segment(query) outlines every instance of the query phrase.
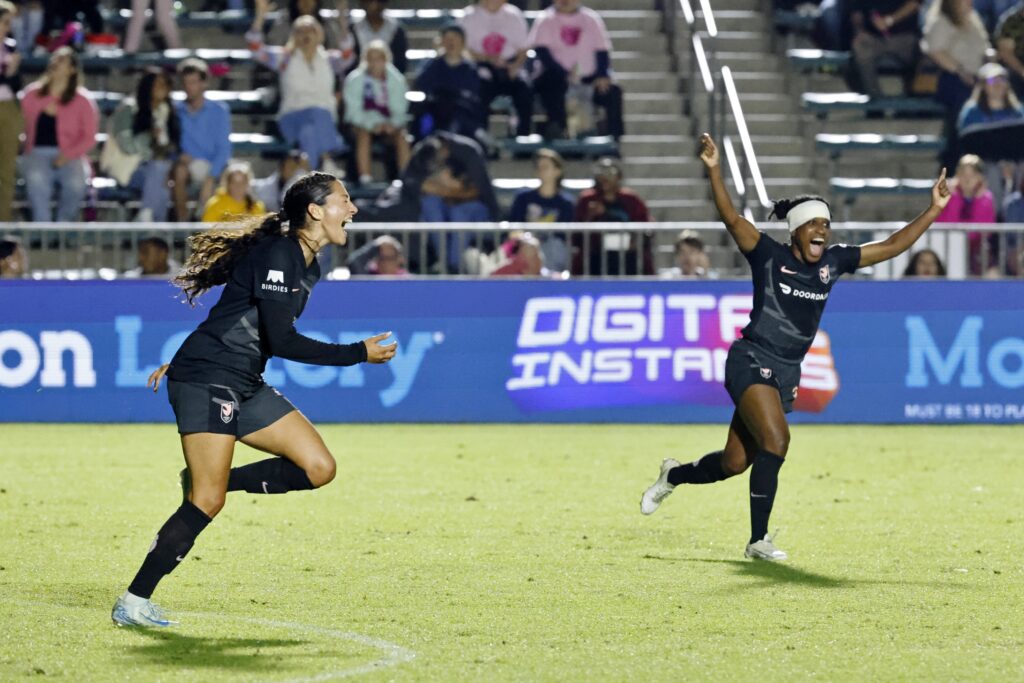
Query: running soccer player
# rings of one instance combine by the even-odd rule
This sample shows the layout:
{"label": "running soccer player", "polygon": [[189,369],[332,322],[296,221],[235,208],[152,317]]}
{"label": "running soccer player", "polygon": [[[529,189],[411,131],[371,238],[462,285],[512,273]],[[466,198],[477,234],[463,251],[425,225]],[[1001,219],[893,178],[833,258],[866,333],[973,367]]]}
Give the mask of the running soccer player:
{"label": "running soccer player", "polygon": [[776,201],[771,216],[788,222],[791,237],[790,244],[780,244],[738,214],[732,205],[720,171],[718,150],[709,135],[701,136],[701,158],[708,170],[715,204],[728,231],[751,266],[754,294],[750,322],[730,348],[725,367],[725,387],[736,407],[731,421],[725,447],[684,466],[670,457],[663,462],[658,480],[642,494],[641,513],[651,515],[678,484],[709,484],[751,470],[749,482],[751,535],[744,554],[748,558],[773,561],[786,560],[787,554],[775,546],[767,528],[777,488],[779,472],[791,441],[785,413],[791,412],[800,378],[800,365],[815,336],[831,288],[842,274],[885,261],[905,252],[925,232],[950,200],[944,168],[931,191],[931,207],[887,239],[858,246],[829,245],[831,216],[827,202],[814,195]]}
{"label": "running soccer player", "polygon": [[[190,304],[211,286],[226,285],[207,319],[187,338],[170,363],[159,368],[148,379],[155,393],[166,373],[168,396],[177,420],[186,466],[180,475],[184,501],[159,530],[135,578],[113,606],[112,619],[119,626],[167,627],[173,624],[150,599],[159,581],[183,560],[202,531],[224,505],[227,491],[272,494],[323,487],[335,477],[336,462],[316,429],[280,392],[263,382],[262,373],[270,356],[319,365],[348,366],[363,362],[385,363],[395,356],[396,344],[380,344],[390,333],[380,334],[350,345],[324,343],[299,334],[294,326],[321,274],[316,255],[327,244],[346,244],[346,227],[357,211],[342,183],[327,173],[311,173],[298,180],[286,193],[281,212],[252,219],[241,229],[203,231],[189,239],[192,253],[176,281]],[[274,456],[242,467],[230,467],[236,440]]]}

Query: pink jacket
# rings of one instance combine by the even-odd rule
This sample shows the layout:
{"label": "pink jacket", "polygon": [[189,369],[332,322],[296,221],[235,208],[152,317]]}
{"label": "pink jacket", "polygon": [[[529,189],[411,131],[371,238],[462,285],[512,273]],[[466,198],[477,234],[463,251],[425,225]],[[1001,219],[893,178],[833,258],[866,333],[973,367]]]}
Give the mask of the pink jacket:
{"label": "pink jacket", "polygon": [[59,150],[66,159],[73,160],[85,156],[95,145],[99,117],[96,105],[90,93],[81,86],[68,104],[61,104],[58,98],[41,95],[38,84],[32,83],[22,93],[21,105],[25,126],[25,154],[34,148],[36,124],[39,116],[52,100],[57,102],[56,128]]}
{"label": "pink jacket", "polygon": [[953,192],[949,202],[945,208],[935,220],[939,223],[996,223],[996,213],[993,196],[990,190],[986,190],[969,202],[965,198],[961,191],[957,188]]}

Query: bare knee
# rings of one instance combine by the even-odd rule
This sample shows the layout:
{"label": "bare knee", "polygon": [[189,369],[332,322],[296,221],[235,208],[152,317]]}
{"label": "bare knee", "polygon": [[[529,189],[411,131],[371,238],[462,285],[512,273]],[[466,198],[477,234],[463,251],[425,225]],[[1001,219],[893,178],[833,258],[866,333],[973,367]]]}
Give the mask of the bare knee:
{"label": "bare knee", "polygon": [[305,470],[308,478],[315,488],[319,488],[324,486],[331,482],[336,476],[336,461],[329,453],[325,453],[322,457],[309,464]]}
{"label": "bare knee", "polygon": [[211,519],[219,513],[225,504],[226,496],[226,492],[220,491],[199,491],[193,490],[191,497],[192,504],[201,510]]}
{"label": "bare knee", "polygon": [[768,430],[762,436],[761,448],[780,457],[785,457],[787,453],[790,440],[790,432],[788,426],[781,427]]}
{"label": "bare knee", "polygon": [[723,472],[727,478],[741,474],[748,468],[749,464],[745,451],[741,449],[732,450],[728,448],[723,454],[721,464]]}

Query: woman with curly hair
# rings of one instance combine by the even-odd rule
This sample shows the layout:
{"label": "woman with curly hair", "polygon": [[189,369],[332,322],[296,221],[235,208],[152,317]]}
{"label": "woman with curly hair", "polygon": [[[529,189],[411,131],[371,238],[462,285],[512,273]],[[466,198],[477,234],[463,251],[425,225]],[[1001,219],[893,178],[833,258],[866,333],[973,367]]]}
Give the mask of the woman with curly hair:
{"label": "woman with curly hair", "polygon": [[[271,356],[317,365],[348,366],[363,362],[385,363],[395,355],[396,344],[381,345],[389,332],[349,345],[325,343],[300,335],[294,326],[321,274],[316,253],[329,244],[345,245],[346,227],[357,211],[342,183],[326,173],[312,173],[298,180],[286,193],[281,212],[251,219],[240,228],[204,231],[190,238],[191,256],[176,281],[189,303],[214,286],[225,285],[207,319],[187,338],[169,364],[161,366],[148,380],[155,392],[166,374],[169,399],[177,420],[186,466],[181,475],[183,502],[160,529],[135,578],[115,603],[111,619],[119,626],[165,627],[173,624],[150,599],[158,582],[182,561],[202,531],[223,506],[229,490],[267,495],[319,488],[335,478],[336,462],[314,426],[278,391],[264,382],[262,374]],[[230,467],[236,440],[274,457],[239,467]]]}

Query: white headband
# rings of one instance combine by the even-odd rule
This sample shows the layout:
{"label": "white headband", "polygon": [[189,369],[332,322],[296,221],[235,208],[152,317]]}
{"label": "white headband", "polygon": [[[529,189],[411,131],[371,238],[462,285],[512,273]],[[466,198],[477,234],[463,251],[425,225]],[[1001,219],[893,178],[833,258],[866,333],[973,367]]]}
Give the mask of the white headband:
{"label": "white headband", "polygon": [[794,231],[805,223],[816,218],[824,218],[830,221],[831,217],[828,206],[824,202],[817,200],[810,200],[800,203],[788,211],[787,218],[790,232]]}

